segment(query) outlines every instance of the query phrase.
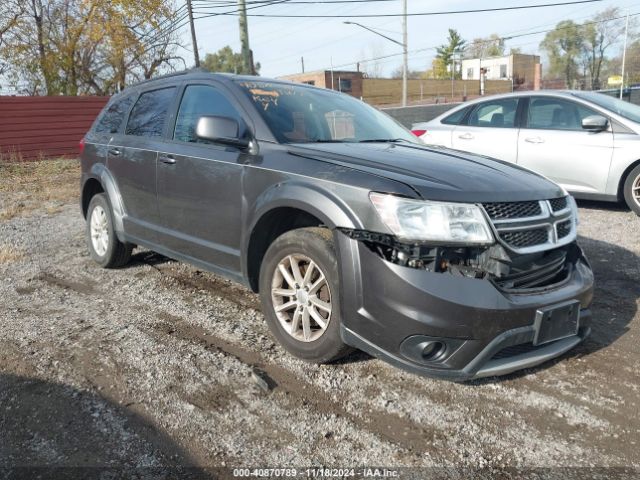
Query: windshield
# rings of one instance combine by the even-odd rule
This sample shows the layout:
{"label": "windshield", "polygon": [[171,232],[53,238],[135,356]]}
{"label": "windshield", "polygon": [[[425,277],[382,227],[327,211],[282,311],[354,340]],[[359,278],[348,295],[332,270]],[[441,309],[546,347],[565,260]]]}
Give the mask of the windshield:
{"label": "windshield", "polygon": [[366,142],[403,141],[418,143],[416,137],[389,117],[375,109],[347,95],[317,88],[264,81],[238,81],[241,88],[253,102],[279,143],[344,142]]}
{"label": "windshield", "polygon": [[640,107],[636,105],[623,101],[601,93],[587,92],[580,92],[573,95],[591,102],[601,107],[606,109],[634,122],[640,123]]}

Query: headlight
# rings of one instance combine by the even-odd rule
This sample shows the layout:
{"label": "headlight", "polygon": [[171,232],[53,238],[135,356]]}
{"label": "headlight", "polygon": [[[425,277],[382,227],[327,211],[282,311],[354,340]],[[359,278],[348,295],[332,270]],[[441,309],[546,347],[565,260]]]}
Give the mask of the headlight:
{"label": "headlight", "polygon": [[476,204],[448,203],[407,199],[391,195],[371,192],[370,199],[385,225],[398,237],[409,240],[463,243],[468,244],[489,244],[494,242],[493,236],[481,209]]}

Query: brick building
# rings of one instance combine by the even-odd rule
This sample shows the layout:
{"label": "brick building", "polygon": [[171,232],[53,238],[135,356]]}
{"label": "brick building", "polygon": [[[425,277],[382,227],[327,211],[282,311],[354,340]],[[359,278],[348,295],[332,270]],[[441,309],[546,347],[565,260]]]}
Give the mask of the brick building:
{"label": "brick building", "polygon": [[363,94],[363,85],[364,73],[353,71],[326,70],[324,71],[317,71],[288,75],[280,77],[281,79],[295,82],[308,84],[323,88],[333,89],[345,93],[347,93],[357,98],[361,98]]}

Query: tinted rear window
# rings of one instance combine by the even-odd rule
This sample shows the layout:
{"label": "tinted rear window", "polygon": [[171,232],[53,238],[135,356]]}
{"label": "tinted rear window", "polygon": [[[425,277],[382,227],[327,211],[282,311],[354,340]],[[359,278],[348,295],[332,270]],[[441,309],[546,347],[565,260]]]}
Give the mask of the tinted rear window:
{"label": "tinted rear window", "polygon": [[119,131],[126,114],[131,106],[133,98],[129,96],[117,100],[108,106],[106,110],[101,117],[95,129],[96,133],[115,133]]}
{"label": "tinted rear window", "polygon": [[132,110],[128,121],[125,133],[128,135],[152,137],[162,136],[167,113],[174,95],[175,87],[166,88],[143,93],[139,98]]}
{"label": "tinted rear window", "polygon": [[441,120],[441,123],[445,124],[454,125],[459,125],[464,118],[469,108],[470,107],[466,107],[459,110],[453,113]]}

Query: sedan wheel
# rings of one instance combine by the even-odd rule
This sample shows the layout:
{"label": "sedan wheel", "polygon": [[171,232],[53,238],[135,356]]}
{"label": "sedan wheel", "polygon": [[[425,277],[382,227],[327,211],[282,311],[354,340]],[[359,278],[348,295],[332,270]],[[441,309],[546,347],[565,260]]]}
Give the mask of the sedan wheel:
{"label": "sedan wheel", "polygon": [[640,165],[638,165],[628,174],[624,182],[623,191],[624,198],[629,208],[634,211],[638,215],[640,215]]}
{"label": "sedan wheel", "polygon": [[634,200],[639,207],[640,207],[640,175],[638,175],[635,180],[632,186],[632,195]]}

